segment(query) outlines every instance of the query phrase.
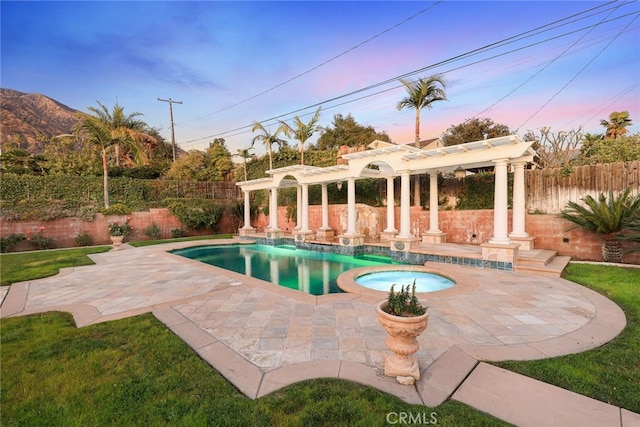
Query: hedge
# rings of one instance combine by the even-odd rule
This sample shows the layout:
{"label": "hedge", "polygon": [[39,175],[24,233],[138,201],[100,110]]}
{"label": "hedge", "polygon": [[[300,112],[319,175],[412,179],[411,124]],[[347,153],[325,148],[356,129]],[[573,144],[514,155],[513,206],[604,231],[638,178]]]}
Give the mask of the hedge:
{"label": "hedge", "polygon": [[[53,175],[43,176],[21,175],[5,173],[2,177],[2,184],[0,188],[0,215],[6,220],[17,219],[33,219],[50,220],[58,218],[75,216],[90,220],[96,212],[103,210],[103,181],[101,176],[87,176]],[[165,199],[186,198],[203,198],[225,200],[235,200],[236,191],[234,183],[218,182],[204,183],[156,180],[146,180],[123,177],[109,178],[109,197],[111,205],[121,204],[131,211],[143,211],[157,207],[166,207]]]}

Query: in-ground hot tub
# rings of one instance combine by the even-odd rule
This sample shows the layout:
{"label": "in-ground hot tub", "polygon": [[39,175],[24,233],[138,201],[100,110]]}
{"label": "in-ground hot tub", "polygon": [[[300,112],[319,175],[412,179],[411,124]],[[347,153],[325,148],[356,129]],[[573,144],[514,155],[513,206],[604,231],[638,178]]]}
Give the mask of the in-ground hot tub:
{"label": "in-ground hot tub", "polygon": [[338,275],[337,284],[344,292],[373,296],[383,298],[387,296],[392,285],[396,284],[395,291],[399,290],[401,286],[412,285],[415,279],[416,285],[416,293],[421,294],[421,298],[452,295],[467,292],[476,287],[478,282],[465,275],[461,281],[456,278],[459,273],[449,273],[445,266],[389,265],[388,266],[355,268]]}
{"label": "in-ground hot tub", "polygon": [[449,278],[435,273],[424,271],[410,271],[403,269],[404,270],[376,271],[360,275],[355,278],[356,284],[372,290],[389,292],[391,285],[395,285],[395,291],[399,290],[401,286],[411,285],[415,284],[415,289],[416,293],[441,291],[452,287],[457,283]]}

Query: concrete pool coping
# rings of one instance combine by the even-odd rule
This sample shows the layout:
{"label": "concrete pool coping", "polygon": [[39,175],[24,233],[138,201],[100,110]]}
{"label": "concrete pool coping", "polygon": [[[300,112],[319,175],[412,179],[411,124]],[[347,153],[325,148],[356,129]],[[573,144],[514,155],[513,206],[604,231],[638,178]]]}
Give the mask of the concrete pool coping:
{"label": "concrete pool coping", "polygon": [[[56,276],[12,285],[0,307],[0,317],[55,311],[71,311],[78,327],[151,312],[190,346],[206,361],[249,397],[258,398],[293,383],[312,378],[338,378],[365,384],[395,395],[408,402],[434,406],[451,397],[520,425],[528,425],[497,408],[507,403],[481,401],[467,390],[485,389],[485,393],[497,394],[492,378],[508,378],[512,387],[534,381],[514,374],[485,368],[483,361],[536,359],[584,351],[602,345],[617,336],[625,324],[624,313],[608,299],[593,291],[566,280],[518,273],[489,271],[479,268],[428,264],[431,269],[445,268],[459,280],[477,284],[469,292],[443,294],[456,288],[429,294],[428,298],[432,313],[430,341],[422,345],[440,344],[443,351],[423,352],[429,363],[421,363],[422,379],[413,386],[404,386],[381,374],[380,358],[387,352],[381,346],[385,334],[376,323],[374,305],[382,299],[378,294],[335,294],[315,297],[171,254],[166,251],[189,246],[243,242],[237,239],[185,242],[136,248],[126,245],[122,251],[91,255],[97,265],[64,269]],[[474,301],[466,302],[467,297],[498,297],[496,301],[513,303],[514,310],[535,292],[542,293],[530,302],[543,303],[547,294],[550,304],[558,306],[545,308],[552,314],[565,300],[576,300],[576,312],[567,319],[583,316],[585,321],[578,327],[562,333],[546,325],[535,325],[535,306],[522,308],[521,319],[532,324],[510,325],[525,333],[531,330],[548,331],[547,337],[509,344],[483,344],[501,325],[485,325],[485,331],[468,320],[481,319],[483,313],[474,313]],[[590,415],[590,424],[617,425],[638,420],[637,414],[561,390],[542,388],[544,394],[556,393],[559,411],[564,400],[579,402],[578,406],[565,405],[578,420],[584,420],[584,414]],[[552,410],[545,409],[545,414],[532,414],[529,425],[538,425]],[[528,395],[521,400],[531,407],[543,397]],[[465,319],[453,309],[459,303],[469,316]],[[520,394],[513,390],[505,399],[519,401]],[[474,335],[481,339],[476,342],[460,340],[465,335]],[[278,353],[281,358],[270,366],[268,355]],[[245,334],[259,331],[263,334],[253,339]],[[370,357],[364,360],[359,359],[366,351]],[[246,350],[251,342],[256,347],[252,350]]]}
{"label": "concrete pool coping", "polygon": [[356,283],[357,277],[372,273],[394,271],[413,271],[423,273],[429,273],[439,275],[453,281],[455,285],[449,288],[441,290],[429,292],[416,292],[416,296],[421,300],[427,300],[434,297],[443,297],[457,295],[468,292],[478,287],[478,280],[472,276],[462,277],[451,272],[450,265],[438,265],[434,263],[429,263],[429,265],[396,265],[363,267],[349,270],[341,274],[337,279],[338,287],[348,293],[360,295],[364,295],[377,298],[379,302],[388,296],[388,291],[381,291],[365,287]]}

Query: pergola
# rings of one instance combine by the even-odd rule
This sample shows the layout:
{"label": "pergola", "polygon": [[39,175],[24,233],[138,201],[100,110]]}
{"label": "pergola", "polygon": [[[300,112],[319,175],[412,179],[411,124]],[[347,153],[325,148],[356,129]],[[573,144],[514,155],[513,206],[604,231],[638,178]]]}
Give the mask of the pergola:
{"label": "pergola", "polygon": [[[429,229],[422,237],[423,242],[442,243],[446,237],[439,228],[437,174],[459,170],[493,167],[495,171],[494,216],[494,235],[485,246],[488,250],[487,257],[495,256],[497,248],[498,258],[513,259],[513,253],[528,236],[525,229],[525,189],[524,172],[526,164],[532,161],[535,153],[531,147],[534,142],[524,142],[516,134],[451,146],[424,150],[410,146],[380,143],[374,149],[343,155],[349,164],[326,167],[318,167],[302,165],[290,166],[266,171],[269,177],[236,183],[244,193],[244,227],[239,231],[243,235],[251,234],[256,231],[250,226],[249,192],[259,190],[271,190],[269,212],[277,212],[277,197],[279,188],[296,187],[298,207],[297,240],[303,240],[316,236],[334,235],[328,224],[328,207],[327,184],[347,181],[347,228],[339,238],[340,246],[358,246],[364,244],[364,236],[357,233],[356,216],[355,180],[365,178],[387,179],[387,226],[383,233],[383,238],[390,240],[393,250],[408,250],[413,242],[421,239],[417,236],[412,236],[410,229],[410,175],[425,174],[430,175],[430,212]],[[310,185],[320,185],[322,192],[322,226],[315,231],[309,229],[308,204],[308,191]],[[514,172],[513,197],[513,229],[508,233],[508,207],[507,198],[508,168],[511,164]],[[401,181],[400,214],[399,230],[396,229],[394,210],[394,178],[399,176]],[[277,215],[271,214],[267,233],[269,238],[276,239],[285,234],[278,228]],[[503,249],[509,253],[504,256]]]}

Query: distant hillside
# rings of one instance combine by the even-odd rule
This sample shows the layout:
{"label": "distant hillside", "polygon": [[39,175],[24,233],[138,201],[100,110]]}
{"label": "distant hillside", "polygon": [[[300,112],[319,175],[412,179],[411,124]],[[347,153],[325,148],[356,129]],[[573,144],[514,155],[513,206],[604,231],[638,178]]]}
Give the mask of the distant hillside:
{"label": "distant hillside", "polygon": [[78,111],[43,95],[33,93],[29,94],[10,89],[0,88],[0,145],[4,148],[8,142],[19,140],[21,148],[33,153],[41,153],[44,148],[43,141],[48,141],[52,136],[71,133],[77,121],[75,115]]}

